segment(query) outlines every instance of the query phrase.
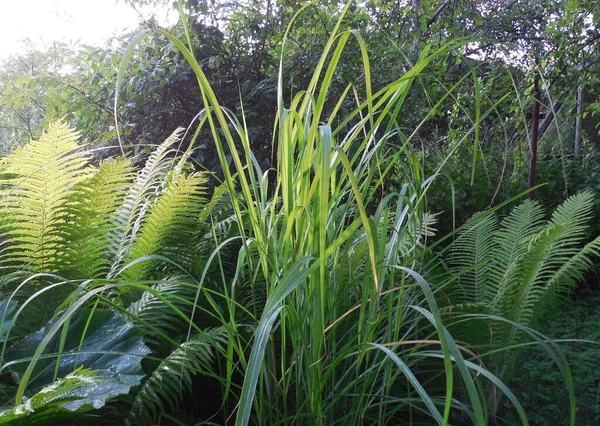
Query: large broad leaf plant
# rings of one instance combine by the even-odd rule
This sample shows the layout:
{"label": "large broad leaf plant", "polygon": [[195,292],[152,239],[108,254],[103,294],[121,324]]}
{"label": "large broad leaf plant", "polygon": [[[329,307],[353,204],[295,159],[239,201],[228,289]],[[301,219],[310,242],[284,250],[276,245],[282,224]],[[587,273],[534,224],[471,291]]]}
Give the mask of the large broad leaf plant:
{"label": "large broad leaf plant", "polygon": [[[59,417],[100,408],[108,401],[116,396],[129,393],[132,386],[138,385],[144,376],[140,360],[151,351],[144,343],[140,333],[131,322],[124,321],[118,313],[105,310],[86,311],[81,309],[71,317],[70,323],[63,335],[56,334],[52,335],[50,331],[59,319],[58,317],[40,330],[26,337],[11,347],[6,354],[6,358],[13,360],[7,366],[15,378],[21,379],[35,352],[45,339],[49,339],[42,356],[35,365],[33,377],[27,388],[30,392],[30,396],[25,402],[7,410],[0,412],[0,424],[24,418],[31,423],[47,417]],[[52,354],[62,353],[60,357]]]}

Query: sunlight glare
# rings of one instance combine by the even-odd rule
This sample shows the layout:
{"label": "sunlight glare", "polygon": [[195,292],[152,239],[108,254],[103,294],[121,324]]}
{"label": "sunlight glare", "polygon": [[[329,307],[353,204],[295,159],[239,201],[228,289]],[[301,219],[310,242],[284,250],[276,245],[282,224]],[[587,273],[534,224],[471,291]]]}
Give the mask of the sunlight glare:
{"label": "sunlight glare", "polygon": [[[107,39],[113,35],[128,29],[133,30],[140,19],[138,14],[126,1],[106,0],[43,0],[9,1],[4,0],[0,8],[0,58],[17,53],[24,48],[23,40],[28,39],[40,50],[56,40],[71,43],[77,42],[100,46]],[[158,16],[160,23],[167,19],[167,11],[164,6]],[[141,8],[141,13],[146,18],[151,15],[148,9]]]}

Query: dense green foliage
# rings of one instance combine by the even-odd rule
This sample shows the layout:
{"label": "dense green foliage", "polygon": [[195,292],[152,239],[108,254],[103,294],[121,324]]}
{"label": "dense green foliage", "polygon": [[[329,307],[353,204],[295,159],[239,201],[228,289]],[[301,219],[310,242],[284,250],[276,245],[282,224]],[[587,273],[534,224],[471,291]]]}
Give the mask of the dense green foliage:
{"label": "dense green foliage", "polygon": [[[182,20],[166,30],[150,19],[130,41],[114,41],[110,49],[56,45],[48,52],[31,51],[5,62],[0,80],[0,262],[1,424],[88,422],[102,424],[475,424],[541,424],[554,415],[566,424],[597,420],[594,369],[568,363],[578,356],[551,338],[587,338],[575,343],[595,354],[598,336],[574,333],[568,315],[558,334],[547,328],[578,284],[593,267],[600,248],[600,236],[589,220],[598,216],[595,133],[585,130],[582,150],[571,152],[573,91],[586,90],[587,126],[598,106],[590,99],[597,90],[597,2],[527,1],[502,4],[416,1],[410,3],[373,1],[315,6],[286,1],[207,2],[173,1]],[[535,190],[538,201],[524,200],[530,156],[530,126],[540,125],[539,179],[550,183]],[[532,381],[543,375],[553,388],[532,396]],[[546,113],[543,123],[534,123],[529,109],[537,102]],[[585,334],[599,322],[590,305]],[[555,404],[543,416],[538,404],[550,400]]]}
{"label": "dense green foliage", "polygon": [[[159,330],[176,328],[177,318],[163,320],[155,296],[182,315],[190,310],[190,302],[168,298],[193,297],[194,289],[188,290],[177,276],[201,267],[208,253],[196,249],[204,241],[206,231],[199,219],[201,212],[206,218],[209,213],[202,197],[205,178],[200,173],[188,173],[184,158],[173,157],[179,140],[178,131],[159,146],[135,175],[129,161],[122,159],[105,161],[98,168],[88,163],[89,156],[76,142],[77,135],[65,123],[56,123],[38,140],[4,158],[1,164],[3,201],[1,210],[3,249],[1,261],[3,293],[12,301],[5,305],[4,318],[10,321],[4,339],[7,343],[18,342],[2,353],[13,374],[17,405],[21,403],[24,393],[34,392],[59,377],[66,377],[78,366],[85,366],[98,382],[93,393],[102,390],[107,394],[89,405],[85,400],[91,392],[70,379],[81,394],[71,392],[71,385],[66,387],[65,396],[54,397],[80,402],[66,409],[80,412],[80,407],[101,408],[105,399],[124,393],[142,380],[141,359],[150,352],[142,340],[140,331],[156,335],[147,341],[152,347],[159,348],[169,342],[176,348],[180,345]],[[60,353],[60,369],[46,354]],[[118,311],[135,317],[139,322],[137,328]],[[8,381],[4,396],[13,399]],[[111,359],[110,353],[122,354],[123,360]],[[94,325],[103,319],[109,322],[100,328]],[[66,415],[63,409],[55,413],[57,417]],[[100,297],[94,302],[88,301],[93,297]],[[177,258],[176,265],[168,258]],[[20,303],[17,311],[13,301]]]}
{"label": "dense green foliage", "polygon": [[[457,281],[449,291],[456,301],[453,307],[453,315],[463,310],[468,313],[475,313],[473,319],[479,319],[478,312],[490,315],[491,323],[489,328],[478,329],[475,325],[465,340],[485,345],[498,344],[502,347],[512,346],[522,342],[525,336],[515,325],[532,326],[536,328],[559,303],[561,295],[566,294],[575,286],[575,280],[582,278],[582,273],[593,265],[590,257],[599,255],[600,237],[581,247],[592,210],[593,196],[589,191],[570,198],[557,208],[548,222],[543,222],[543,210],[539,204],[529,200],[517,207],[499,224],[493,215],[481,213],[469,220],[450,246],[449,262],[452,279]],[[519,353],[515,350],[493,356],[491,360],[499,377],[505,381],[512,376]]]}
{"label": "dense green foliage", "polygon": [[[600,414],[600,407],[598,397],[598,380],[596,372],[596,365],[600,350],[597,324],[600,306],[597,293],[582,288],[575,301],[567,305],[567,308],[557,312],[546,327],[556,339],[564,339],[561,343],[565,355],[573,367],[573,377],[578,404],[576,425],[592,425],[598,422]],[[567,422],[568,414],[562,405],[556,403],[554,389],[561,386],[562,376],[553,363],[543,352],[537,348],[529,351],[525,360],[519,367],[511,384],[530,413],[532,423],[543,425],[562,424]],[[573,340],[573,336],[578,336],[582,340]]]}

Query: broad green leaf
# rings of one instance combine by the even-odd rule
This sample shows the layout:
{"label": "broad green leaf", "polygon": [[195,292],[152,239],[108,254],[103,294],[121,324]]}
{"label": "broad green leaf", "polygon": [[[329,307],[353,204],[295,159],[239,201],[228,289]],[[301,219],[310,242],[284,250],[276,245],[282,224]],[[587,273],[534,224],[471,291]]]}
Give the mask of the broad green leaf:
{"label": "broad green leaf", "polygon": [[240,406],[236,421],[236,426],[246,426],[249,422],[251,409],[256,388],[268,339],[276,319],[283,308],[280,304],[286,296],[299,286],[318,265],[318,263],[313,263],[312,267],[306,267],[312,259],[310,258],[302,258],[295,263],[292,267],[284,276],[281,281],[275,288],[273,293],[266,303],[265,309],[255,333],[254,341],[250,358],[248,365],[240,399]]}
{"label": "broad green leaf", "polygon": [[[106,382],[103,386],[107,392],[114,392],[114,388],[120,389],[120,393],[128,393],[129,387],[138,385],[144,374],[141,368],[141,359],[150,352],[143,342],[142,337],[132,323],[124,321],[117,312],[95,310],[91,316],[91,311],[79,310],[71,317],[58,368],[56,368],[56,355],[61,343],[61,337],[58,332],[51,338],[33,372],[33,377],[28,386],[28,390],[35,391],[54,382],[56,378],[65,377],[80,367],[92,370],[103,370],[99,374]],[[20,342],[12,346],[7,352],[5,360],[10,360],[10,369],[18,378],[24,373],[37,348],[60,316],[55,316],[54,320],[40,330],[26,337]]]}
{"label": "broad green leaf", "polygon": [[110,374],[105,372],[97,372],[80,368],[52,384],[45,387],[35,394],[25,402],[11,409],[0,411],[0,424],[38,424],[51,419],[55,422],[62,418],[76,417],[85,412],[102,407],[112,397],[128,392],[130,386],[123,384],[118,384]]}

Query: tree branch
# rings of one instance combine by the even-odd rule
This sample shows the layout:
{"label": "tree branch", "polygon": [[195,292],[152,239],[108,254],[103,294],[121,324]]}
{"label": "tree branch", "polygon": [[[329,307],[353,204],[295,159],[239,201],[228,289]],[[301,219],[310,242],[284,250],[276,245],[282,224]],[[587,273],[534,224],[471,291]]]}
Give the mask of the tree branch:
{"label": "tree branch", "polygon": [[440,14],[446,7],[451,1],[452,0],[445,0],[436,10],[433,15],[427,22],[427,28],[429,29],[430,26],[436,21]]}

